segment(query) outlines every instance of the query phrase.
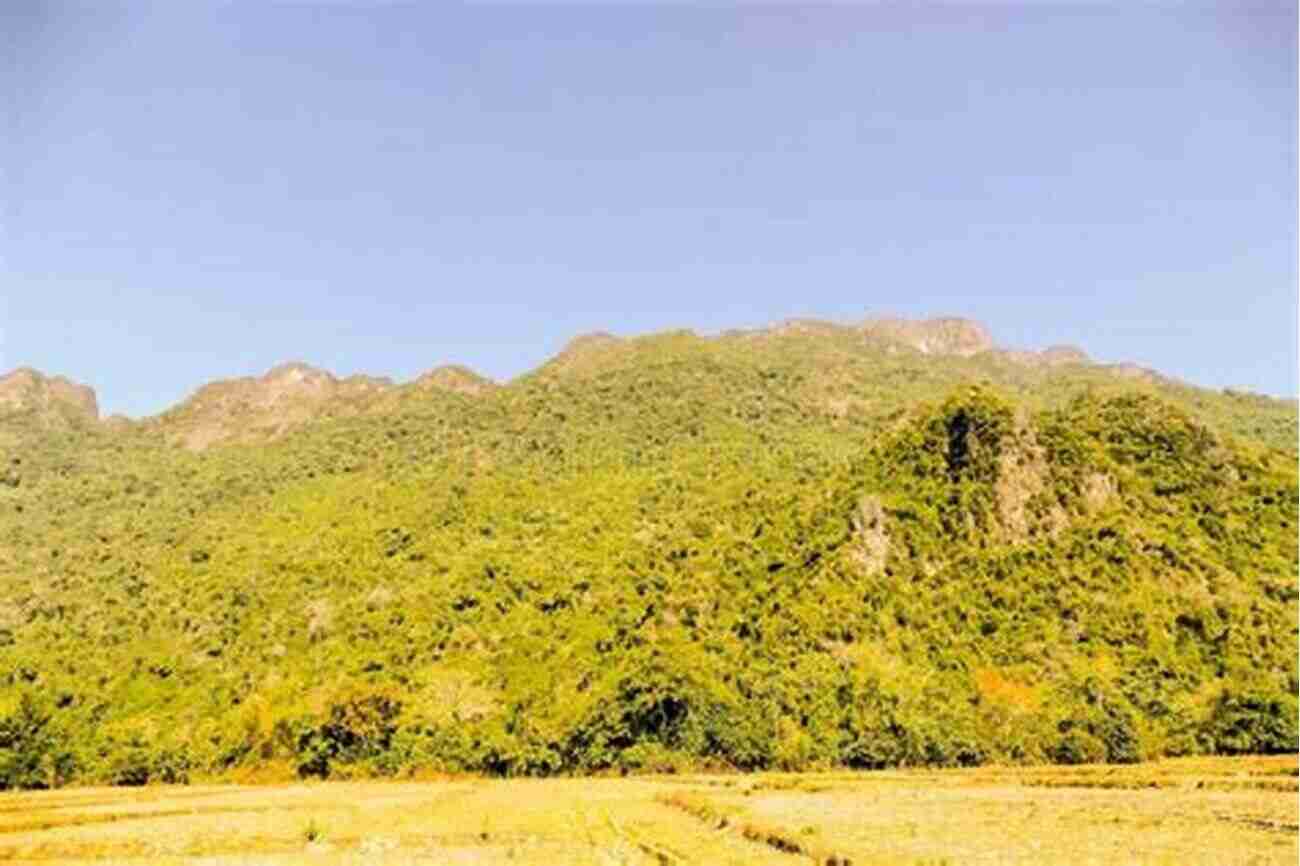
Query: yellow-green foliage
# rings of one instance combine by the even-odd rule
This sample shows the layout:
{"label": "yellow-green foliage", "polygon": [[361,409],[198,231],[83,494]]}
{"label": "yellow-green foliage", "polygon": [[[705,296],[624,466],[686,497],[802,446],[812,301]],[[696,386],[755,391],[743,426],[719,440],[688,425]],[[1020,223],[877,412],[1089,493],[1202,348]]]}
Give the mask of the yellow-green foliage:
{"label": "yellow-green foliage", "polygon": [[987,359],[932,359],[874,349],[846,336],[700,339],[680,334],[605,345],[477,397],[428,389],[406,394],[388,413],[323,420],[280,441],[190,453],[167,445],[165,431],[29,430],[20,417],[4,423],[0,501],[0,786],[175,780],[289,760],[303,775],[392,774],[420,768],[526,774],[721,766],[742,768],[1113,761],[1177,754],[1296,749],[1296,470],[1294,406],[1152,382],[1121,385],[1092,367],[1030,371]]}

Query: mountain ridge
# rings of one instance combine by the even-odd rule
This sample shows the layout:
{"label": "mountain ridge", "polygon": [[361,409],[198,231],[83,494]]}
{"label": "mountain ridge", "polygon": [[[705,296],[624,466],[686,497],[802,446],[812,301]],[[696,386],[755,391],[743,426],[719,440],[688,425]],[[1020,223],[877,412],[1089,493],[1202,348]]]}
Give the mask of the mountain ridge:
{"label": "mountain ridge", "polygon": [[499,386],[453,366],[411,384],[333,375],[298,362],[200,388],[193,402],[158,420],[90,423],[86,393],[24,373],[6,380],[16,410],[0,419],[0,787],[191,780],[280,767],[299,776],[393,775],[429,769],[511,775],[729,767],[744,769],[1124,761],[1167,755],[1295,750],[1297,526],[1300,522],[1295,405],[1077,362],[1068,350],[1054,363],[978,350],[979,334],[947,321],[933,333],[887,325],[883,334],[799,319],[755,332],[579,337],[549,363]]}
{"label": "mountain ridge", "polygon": [[[688,335],[700,340],[753,339],[794,334],[825,337],[855,334],[890,351],[914,351],[927,356],[996,359],[1027,367],[1085,365],[1123,378],[1179,382],[1161,373],[1129,362],[1096,363],[1079,346],[1053,345],[1037,350],[996,346],[987,327],[973,320],[949,316],[915,319],[874,315],[855,325],[808,318],[785,319],[760,329],[725,331],[713,337],[699,337],[691,330],[666,331],[620,338],[605,331],[575,335],[554,357],[502,384],[457,363],[439,365],[401,384],[386,376],[359,374],[341,378],[329,371],[301,361],[282,361],[260,375],[218,379],[201,384],[179,402],[153,415],[131,418],[117,414],[100,420],[95,390],[62,376],[51,376],[23,366],[0,377],[0,418],[7,412],[59,409],[82,423],[98,422],[111,429],[183,427],[171,436],[180,445],[198,449],[240,437],[228,418],[221,418],[221,407],[253,415],[239,419],[241,427],[279,436],[325,413],[326,405],[341,406],[359,397],[362,404],[386,405],[374,396],[413,387],[442,387],[474,396],[545,371],[552,373],[582,366],[585,358],[636,341],[673,334]],[[1285,400],[1267,395],[1249,395],[1266,399]]]}

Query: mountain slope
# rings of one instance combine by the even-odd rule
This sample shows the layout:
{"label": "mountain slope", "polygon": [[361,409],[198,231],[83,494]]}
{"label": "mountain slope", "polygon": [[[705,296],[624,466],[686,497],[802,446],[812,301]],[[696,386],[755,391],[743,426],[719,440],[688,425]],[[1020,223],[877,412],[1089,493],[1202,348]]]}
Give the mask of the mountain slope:
{"label": "mountain slope", "polygon": [[12,422],[21,419],[52,427],[84,426],[98,421],[99,415],[97,400],[93,389],[60,376],[47,376],[29,368],[19,368],[0,377],[0,416]]}
{"label": "mountain slope", "polygon": [[289,388],[292,424],[246,395],[258,423],[208,417],[223,433],[198,452],[177,445],[211,404],[203,390],[182,410],[126,428],[33,426],[31,413],[7,416],[0,521],[0,785],[181,778],[278,763],[304,774],[389,773],[423,765],[513,774],[716,763],[739,767],[1113,760],[1168,754],[1295,749],[1297,493],[1294,403],[1202,391],[1149,374],[1133,378],[1067,353],[1008,358],[959,325],[879,330],[799,322],[708,339],[681,332],[634,339],[582,338],[537,371],[499,387],[459,370],[358,398],[325,373],[309,400]]}

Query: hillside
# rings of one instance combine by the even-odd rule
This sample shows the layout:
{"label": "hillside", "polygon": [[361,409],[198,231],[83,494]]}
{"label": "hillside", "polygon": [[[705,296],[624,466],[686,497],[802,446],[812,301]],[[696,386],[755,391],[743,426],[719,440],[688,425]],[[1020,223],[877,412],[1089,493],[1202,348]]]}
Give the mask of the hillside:
{"label": "hillside", "polygon": [[1196,388],[1132,366],[1095,364],[1069,346],[1038,352],[999,350],[975,322],[871,320],[858,327],[806,321],[706,338],[682,331],[637,338],[587,335],[531,374],[497,385],[463,368],[441,368],[407,385],[284,364],[263,376],[209,384],[175,409],[142,421],[100,421],[92,391],[24,369],[0,379],[0,786],[175,780],[280,765],[304,775],[390,774],[423,767],[520,775],[721,765],[734,768],[1117,761],[1177,754],[1288,751],[1297,749],[1297,404]]}

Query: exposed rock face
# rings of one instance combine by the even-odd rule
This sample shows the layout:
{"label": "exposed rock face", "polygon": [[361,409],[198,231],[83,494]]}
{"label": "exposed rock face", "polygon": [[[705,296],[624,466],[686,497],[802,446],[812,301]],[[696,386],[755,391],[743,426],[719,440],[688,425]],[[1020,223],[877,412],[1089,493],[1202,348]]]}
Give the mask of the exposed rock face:
{"label": "exposed rock face", "polygon": [[594,332],[577,336],[568,342],[562,351],[543,368],[558,372],[582,368],[588,360],[606,350],[622,343],[621,339],[606,332]]}
{"label": "exposed rock face", "polygon": [[126,432],[137,428],[139,423],[128,417],[121,414],[115,413],[103,419],[102,424],[105,430],[112,432]]}
{"label": "exposed rock face", "polygon": [[968,357],[990,351],[1003,360],[1030,366],[1056,366],[1066,364],[1086,364],[1091,362],[1087,354],[1077,347],[1068,345],[1053,345],[1041,351],[996,348],[989,332],[982,324],[964,318],[942,317],[920,320],[883,317],[867,319],[860,327],[869,337],[910,346],[926,354]]}
{"label": "exposed rock face", "polygon": [[834,336],[842,333],[846,330],[844,326],[821,320],[805,318],[791,318],[779,322],[770,329],[771,333],[778,335],[795,335]]}
{"label": "exposed rock face", "polygon": [[570,340],[560,354],[577,353],[608,347],[617,344],[621,341],[617,336],[604,332],[593,332],[582,334]]}
{"label": "exposed rock face", "polygon": [[299,362],[277,365],[261,377],[246,377],[214,382],[202,387],[188,400],[159,418],[158,423],[172,431],[172,437],[189,449],[200,450],[219,441],[275,438],[322,416],[358,415],[376,397],[392,388],[391,379],[355,375],[341,381],[330,373]]}
{"label": "exposed rock face", "polygon": [[1039,353],[1043,362],[1049,365],[1068,364],[1083,364],[1090,363],[1090,358],[1083,350],[1077,347],[1068,345],[1053,345]]}
{"label": "exposed rock face", "polygon": [[76,423],[93,423],[98,421],[99,413],[96,395],[93,389],[60,376],[47,376],[30,368],[22,367],[0,377],[0,413],[17,412],[33,412],[43,422],[61,421]]}
{"label": "exposed rock face", "polygon": [[1046,490],[1049,472],[1046,454],[1030,427],[1027,416],[1017,417],[1016,430],[1004,443],[1004,450],[998,459],[998,472],[994,487],[1000,533],[1008,543],[1024,542],[1038,532],[1054,534],[1064,528],[1069,519],[1058,503],[1041,501]]}
{"label": "exposed rock face", "polygon": [[1115,478],[1108,474],[1093,472],[1084,479],[1082,493],[1082,499],[1088,513],[1092,513],[1100,510],[1115,497],[1118,491],[1118,486]]}
{"label": "exposed rock face", "polygon": [[849,553],[868,575],[879,573],[884,567],[888,557],[890,544],[885,511],[878,497],[868,496],[860,500],[858,513],[853,516],[852,525],[854,533],[853,545]]}
{"label": "exposed rock face", "polygon": [[1077,347],[1064,345],[1055,345],[1041,351],[1010,349],[993,349],[993,355],[1003,360],[1027,366],[1051,367],[1069,364],[1090,364],[1091,361],[1087,354]]}
{"label": "exposed rock face", "polygon": [[1126,362],[1122,363],[1107,365],[1107,369],[1120,378],[1151,382],[1158,381],[1161,377],[1153,371],[1135,364]]}
{"label": "exposed rock face", "polygon": [[394,387],[394,381],[389,377],[380,377],[358,374],[343,379],[341,383],[345,388],[360,392],[371,391],[383,391]]}
{"label": "exposed rock face", "polygon": [[926,354],[967,357],[995,348],[991,336],[982,324],[967,319],[943,317],[924,320],[911,320],[895,318],[870,318],[860,326],[862,331],[871,337],[906,344]]}
{"label": "exposed rock face", "polygon": [[494,382],[461,365],[444,365],[426,372],[411,383],[419,388],[436,388],[476,397],[497,387]]}

